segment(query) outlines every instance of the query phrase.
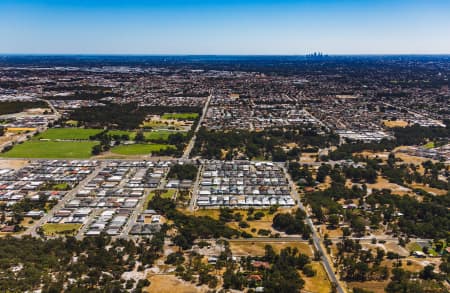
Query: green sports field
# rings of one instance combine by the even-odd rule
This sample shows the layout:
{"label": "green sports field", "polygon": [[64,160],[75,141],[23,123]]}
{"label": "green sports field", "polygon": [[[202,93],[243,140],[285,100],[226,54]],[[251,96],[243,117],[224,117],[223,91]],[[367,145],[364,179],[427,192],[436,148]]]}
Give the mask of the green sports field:
{"label": "green sports field", "polygon": [[87,158],[91,157],[92,146],[99,144],[96,142],[89,141],[77,142],[70,142],[62,141],[64,142],[48,141],[38,141],[34,140],[32,141],[28,141],[14,146],[13,149],[5,153],[0,154],[1,157],[12,158],[52,158],[56,159],[75,158]]}
{"label": "green sports field", "polygon": [[131,141],[132,140],[135,138],[136,134],[136,132],[134,131],[118,130],[110,130],[109,129],[108,134],[114,136],[112,135],[117,135],[121,136],[124,135],[128,135]]}
{"label": "green sports field", "polygon": [[[156,131],[146,131],[144,132],[144,136],[146,140],[168,140],[169,135],[177,133],[182,133],[183,135],[187,135],[187,133],[185,132],[181,132],[162,130],[158,130]],[[107,134],[114,135],[128,135],[131,140],[135,140],[136,132],[130,131],[115,130],[111,130],[107,132],[109,133]]]}
{"label": "green sports field", "polygon": [[48,139],[52,140],[61,139],[65,140],[65,139],[69,140],[73,139],[74,140],[89,140],[89,137],[97,134],[103,131],[100,129],[94,129],[74,128],[51,128],[40,134],[35,137],[38,139]]}
{"label": "green sports field", "polygon": [[158,131],[144,132],[144,135],[145,139],[150,140],[168,140],[169,135],[179,133],[183,134],[185,136],[188,134],[185,132],[168,131],[164,130],[160,130]]}
{"label": "green sports field", "polygon": [[171,145],[161,144],[134,144],[130,145],[122,145],[115,147],[111,149],[111,152],[114,153],[122,155],[146,155],[159,150],[170,148],[175,148],[175,147]]}
{"label": "green sports field", "polygon": [[173,119],[190,120],[194,120],[198,118],[200,114],[196,113],[166,113],[161,116],[162,119]]}

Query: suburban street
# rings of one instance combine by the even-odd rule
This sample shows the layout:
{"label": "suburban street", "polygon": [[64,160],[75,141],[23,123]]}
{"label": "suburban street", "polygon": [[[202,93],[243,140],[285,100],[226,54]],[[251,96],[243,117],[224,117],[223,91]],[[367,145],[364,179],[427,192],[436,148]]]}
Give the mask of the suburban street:
{"label": "suburban street", "polygon": [[284,164],[282,167],[289,182],[291,189],[291,193],[293,197],[297,202],[299,208],[303,210],[307,216],[306,222],[310,229],[313,235],[311,235],[315,249],[320,253],[321,259],[328,276],[331,282],[335,284],[338,293],[342,293],[346,292],[340,281],[337,277],[333,269],[332,263],[328,256],[324,247],[323,247],[321,239],[314,224],[311,219],[308,211],[305,207],[300,200],[300,197],[297,190],[297,187],[293,181]]}
{"label": "suburban street", "polygon": [[30,235],[34,237],[38,237],[37,229],[43,224],[47,222],[51,218],[55,215],[53,214],[58,211],[74,198],[80,189],[88,182],[97,176],[101,169],[105,166],[105,162],[101,162],[94,170],[91,174],[90,174],[83,180],[77,184],[75,188],[68,192],[63,199],[58,202],[53,208],[35,223],[26,231],[21,235]]}
{"label": "suburban street", "polygon": [[196,135],[199,130],[206,115],[210,102],[212,98],[213,94],[211,93],[208,97],[203,108],[202,114],[194,131],[194,133],[191,139],[185,149],[183,154],[181,158],[184,159],[188,159],[192,150],[193,146],[194,148],[196,137]]}

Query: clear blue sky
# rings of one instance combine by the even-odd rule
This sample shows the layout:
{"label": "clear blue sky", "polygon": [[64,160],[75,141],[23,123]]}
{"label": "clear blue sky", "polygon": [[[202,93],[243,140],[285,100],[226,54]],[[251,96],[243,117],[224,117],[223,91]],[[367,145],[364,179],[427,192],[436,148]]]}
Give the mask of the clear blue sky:
{"label": "clear blue sky", "polygon": [[450,53],[450,0],[315,0],[303,1],[273,0],[245,1],[155,0],[0,0],[0,53],[117,54],[303,54],[316,51],[332,54],[397,54]]}

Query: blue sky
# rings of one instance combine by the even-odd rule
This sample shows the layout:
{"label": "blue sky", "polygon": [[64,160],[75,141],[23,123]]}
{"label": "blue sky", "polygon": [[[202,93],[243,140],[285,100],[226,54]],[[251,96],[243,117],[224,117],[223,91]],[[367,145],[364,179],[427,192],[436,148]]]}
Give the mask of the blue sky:
{"label": "blue sky", "polygon": [[450,53],[450,0],[315,0],[242,1],[232,0],[225,1],[177,0],[77,0],[0,0],[0,53],[71,54],[302,54],[318,51],[330,54],[407,54]]}

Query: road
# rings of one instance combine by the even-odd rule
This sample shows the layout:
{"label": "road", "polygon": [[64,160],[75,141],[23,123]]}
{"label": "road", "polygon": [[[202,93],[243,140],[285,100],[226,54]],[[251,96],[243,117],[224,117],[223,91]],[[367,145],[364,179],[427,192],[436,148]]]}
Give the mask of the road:
{"label": "road", "polygon": [[297,191],[297,187],[293,181],[285,166],[281,164],[281,167],[284,171],[285,175],[288,180],[293,197],[297,202],[299,208],[305,212],[307,216],[306,223],[310,228],[312,233],[311,238],[312,238],[315,249],[320,253],[322,262],[326,271],[330,281],[336,285],[336,291],[339,293],[345,293],[346,291],[339,280],[334,272],[331,260],[329,259],[325,249],[322,244],[321,239],[317,232],[317,230],[309,215],[308,211],[305,207],[300,200],[300,197]]}
{"label": "road", "polygon": [[42,100],[45,101],[49,106],[56,116],[56,120],[60,119],[62,115],[59,112],[53,105],[51,102],[45,99]]}
{"label": "road", "polygon": [[202,163],[199,167],[199,171],[198,169],[196,180],[195,180],[193,189],[191,193],[191,198],[189,206],[189,210],[192,211],[194,211],[198,196],[200,181],[201,176],[203,167],[203,165]]}
{"label": "road", "polygon": [[127,238],[131,229],[135,223],[136,223],[140,213],[147,208],[145,207],[144,206],[145,202],[148,195],[151,191],[153,189],[147,188],[144,191],[143,195],[140,199],[137,206],[134,208],[125,225],[122,229],[122,233],[121,231],[119,238]]}
{"label": "road", "polygon": [[191,139],[186,147],[182,156],[181,159],[188,159],[193,147],[194,147],[196,138],[196,135],[200,128],[208,109],[210,102],[212,98],[213,94],[211,93],[208,97],[203,108],[202,114],[194,131],[194,133]]}
{"label": "road", "polygon": [[55,212],[59,211],[62,208],[75,197],[79,190],[88,182],[97,176],[97,175],[104,166],[104,163],[100,163],[94,170],[91,174],[90,174],[83,180],[79,182],[74,189],[70,190],[52,209],[31,227],[21,235],[30,235],[34,237],[38,237],[37,228],[48,221],[52,217],[54,216]]}

